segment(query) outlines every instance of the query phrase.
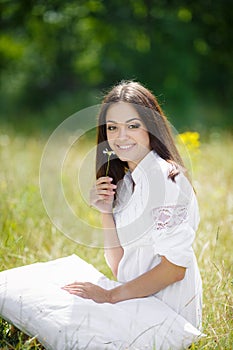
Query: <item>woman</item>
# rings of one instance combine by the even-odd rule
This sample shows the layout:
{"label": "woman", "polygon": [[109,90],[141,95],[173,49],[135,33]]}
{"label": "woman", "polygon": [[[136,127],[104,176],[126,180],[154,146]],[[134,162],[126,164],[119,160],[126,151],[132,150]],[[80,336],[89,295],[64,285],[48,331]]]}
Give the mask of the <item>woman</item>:
{"label": "woman", "polygon": [[[103,226],[105,237],[105,254],[108,263],[121,285],[111,289],[106,289],[90,283],[73,283],[63,288],[69,292],[83,298],[91,299],[98,303],[116,303],[130,299],[154,296],[168,305],[198,329],[201,325],[201,309],[202,287],[201,280],[194,253],[191,247],[199,221],[198,208],[194,192],[188,179],[183,172],[183,163],[172,138],[168,123],[160,108],[156,99],[148,90],[138,83],[134,82],[123,82],[113,88],[105,98],[99,116],[98,129],[97,168],[97,180],[91,194],[91,204],[102,212]],[[104,160],[106,147],[117,156],[110,161],[109,176],[105,176],[107,165]]]}
{"label": "woman", "polygon": [[183,164],[172,138],[168,123],[155,98],[146,88],[135,82],[123,82],[113,88],[105,98],[100,110],[98,124],[98,138],[96,164],[97,180],[91,191],[91,204],[102,213],[103,231],[105,239],[105,253],[106,259],[117,281],[110,280],[76,255],[41,264],[36,264],[6,271],[0,273],[0,315],[28,334],[36,337],[48,349],[58,350],[85,349],[101,350],[150,349],[164,350],[185,348],[202,337],[201,329],[201,305],[202,289],[200,276],[192,245],[199,220],[198,208],[195,195],[189,180],[184,171]]}

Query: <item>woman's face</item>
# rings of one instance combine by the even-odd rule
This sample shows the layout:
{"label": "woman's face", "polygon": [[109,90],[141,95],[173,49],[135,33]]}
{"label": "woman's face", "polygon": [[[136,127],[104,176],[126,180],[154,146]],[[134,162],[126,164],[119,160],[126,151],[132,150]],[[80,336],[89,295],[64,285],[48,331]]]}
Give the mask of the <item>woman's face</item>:
{"label": "woman's face", "polygon": [[123,102],[117,102],[109,107],[106,117],[107,139],[109,144],[111,148],[116,154],[120,160],[127,162],[130,170],[133,171],[137,164],[151,151],[149,136],[146,128],[137,111],[132,104]]}

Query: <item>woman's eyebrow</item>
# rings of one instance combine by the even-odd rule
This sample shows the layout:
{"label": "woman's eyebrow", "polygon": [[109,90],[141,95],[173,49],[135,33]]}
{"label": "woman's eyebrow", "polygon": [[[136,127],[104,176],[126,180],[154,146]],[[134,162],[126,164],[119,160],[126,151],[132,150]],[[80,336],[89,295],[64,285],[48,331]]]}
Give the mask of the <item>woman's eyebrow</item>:
{"label": "woman's eyebrow", "polygon": [[[132,118],[126,121],[125,123],[128,123],[134,120],[142,121],[141,120],[141,119],[134,117],[136,118]],[[106,123],[113,123],[118,124],[118,122],[113,120],[107,120]]]}

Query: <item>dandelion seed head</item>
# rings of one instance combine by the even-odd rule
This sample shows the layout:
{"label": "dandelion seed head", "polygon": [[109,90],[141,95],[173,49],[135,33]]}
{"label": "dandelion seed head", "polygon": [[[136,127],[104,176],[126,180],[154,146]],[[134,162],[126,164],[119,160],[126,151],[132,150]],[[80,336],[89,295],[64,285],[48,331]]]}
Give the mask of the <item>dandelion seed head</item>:
{"label": "dandelion seed head", "polygon": [[109,158],[111,155],[115,155],[115,152],[111,150],[108,150],[107,147],[104,151],[103,149],[103,154],[106,154]]}

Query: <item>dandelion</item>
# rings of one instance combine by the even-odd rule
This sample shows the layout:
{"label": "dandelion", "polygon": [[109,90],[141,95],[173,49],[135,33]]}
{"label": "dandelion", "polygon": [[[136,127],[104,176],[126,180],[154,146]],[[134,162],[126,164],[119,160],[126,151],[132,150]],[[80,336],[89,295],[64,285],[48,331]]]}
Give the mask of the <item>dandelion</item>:
{"label": "dandelion", "polygon": [[108,176],[109,169],[110,157],[113,155],[115,155],[115,152],[111,150],[108,150],[107,147],[104,151],[103,149],[103,154],[106,154],[108,158],[107,165],[106,173],[105,176]]}

